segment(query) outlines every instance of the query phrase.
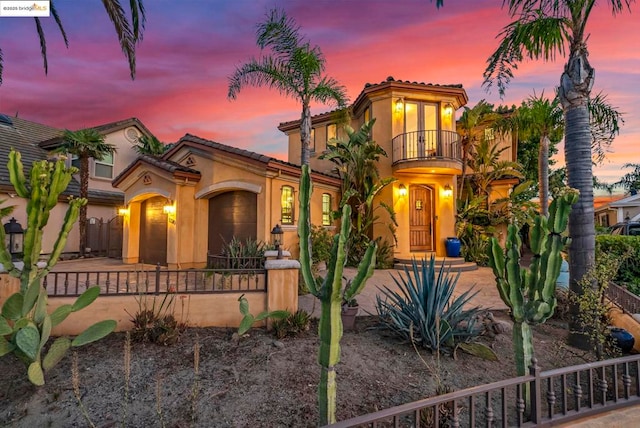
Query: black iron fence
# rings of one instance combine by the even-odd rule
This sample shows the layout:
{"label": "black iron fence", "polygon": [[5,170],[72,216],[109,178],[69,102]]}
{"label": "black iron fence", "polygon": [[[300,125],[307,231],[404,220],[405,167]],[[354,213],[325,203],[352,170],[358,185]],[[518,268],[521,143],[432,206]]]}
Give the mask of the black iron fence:
{"label": "black iron fence", "polygon": [[209,255],[207,257],[207,268],[212,269],[239,269],[243,270],[248,269],[264,269],[265,257],[235,257],[220,255]]}
{"label": "black iron fence", "polygon": [[605,292],[607,298],[622,308],[626,312],[632,314],[636,314],[640,313],[640,297],[632,293],[625,288],[614,283],[610,283]]}
{"label": "black iron fence", "polygon": [[459,136],[456,132],[441,130],[422,130],[401,134],[393,138],[392,143],[393,154],[392,161],[394,164],[402,161],[411,160],[419,160],[438,159],[440,158],[461,160],[461,152]]}
{"label": "black iron fence", "polygon": [[549,426],[621,408],[640,404],[640,354],[615,359],[541,372],[535,362],[528,375],[471,388],[414,402],[336,423],[330,426],[337,428],[356,427],[442,427],[446,426],[457,427],[513,427]]}
{"label": "black iron fence", "polygon": [[266,270],[245,268],[241,269],[200,269],[170,270],[158,266],[154,269],[147,270],[51,272],[43,279],[42,284],[47,290],[49,296],[78,296],[88,288],[97,285],[101,286],[101,296],[148,294],[157,294],[166,292],[187,293],[261,292],[267,292]]}

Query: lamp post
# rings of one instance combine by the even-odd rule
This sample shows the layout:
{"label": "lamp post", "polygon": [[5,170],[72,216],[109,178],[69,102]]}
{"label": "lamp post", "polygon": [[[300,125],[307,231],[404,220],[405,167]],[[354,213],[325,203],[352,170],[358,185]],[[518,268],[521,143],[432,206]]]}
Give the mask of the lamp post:
{"label": "lamp post", "polygon": [[283,236],[284,232],[278,223],[271,231],[272,242],[274,245],[277,252],[277,259],[282,259],[282,252]]}
{"label": "lamp post", "polygon": [[23,244],[24,230],[20,224],[12,217],[8,223],[4,224],[5,238],[5,244],[8,250],[11,255],[13,260],[19,259],[23,253]]}

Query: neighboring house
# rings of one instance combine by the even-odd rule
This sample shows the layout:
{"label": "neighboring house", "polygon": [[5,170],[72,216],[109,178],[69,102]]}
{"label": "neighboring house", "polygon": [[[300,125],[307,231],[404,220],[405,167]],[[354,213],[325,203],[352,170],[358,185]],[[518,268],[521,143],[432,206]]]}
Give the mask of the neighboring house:
{"label": "neighboring house", "polygon": [[615,195],[595,198],[594,205],[595,224],[606,227],[613,226],[614,224],[629,220],[632,221],[640,221],[640,194],[633,194],[625,196]]}
{"label": "neighboring house", "polygon": [[[127,209],[124,224],[123,262],[128,263],[157,263],[174,268],[202,267],[206,265],[208,254],[219,255],[225,243],[235,237],[242,240],[251,239],[266,242],[270,241],[272,229],[279,223],[284,231],[284,248],[290,250],[294,257],[298,254],[297,221],[298,194],[300,173],[300,166],[255,153],[186,134],[167,152],[160,157],[141,155],[113,180],[113,186],[124,192]],[[337,208],[340,182],[337,178],[314,171],[312,178],[315,186],[312,198],[312,215],[314,219],[331,218],[330,211]]]}
{"label": "neighboring house", "polygon": [[[381,177],[396,177],[396,181],[379,194],[378,200],[394,208],[398,222],[397,239],[394,256],[400,260],[429,253],[445,256],[445,239],[455,235],[456,193],[458,176],[462,173],[462,158],[460,138],[456,130],[455,111],[465,105],[469,98],[461,85],[442,85],[403,81],[390,78],[378,84],[367,84],[350,108],[350,126],[356,129],[371,118],[376,119],[371,138],[386,151],[388,157],[380,159],[378,166]],[[332,172],[333,164],[317,157],[326,150],[327,141],[333,137],[343,138],[339,116],[333,113],[326,113],[312,117],[312,154],[309,162],[313,169],[327,173]],[[280,124],[278,129],[287,134],[289,143],[289,162],[299,163],[301,147],[300,134],[300,120]],[[380,220],[374,227],[373,236],[382,236],[392,244],[393,240],[386,225],[390,222],[387,213],[379,210]],[[491,186],[491,200],[507,196],[515,180],[504,180]],[[516,149],[509,137],[500,142],[508,147],[501,157],[506,160],[515,160]],[[319,217],[315,216],[311,220],[316,224],[320,223]]]}
{"label": "neighboring house", "polygon": [[[94,245],[91,252],[96,253],[96,247],[102,247],[111,226],[119,237],[111,239],[111,246],[103,253],[104,248],[99,248],[100,254],[107,254],[109,249],[116,250],[109,255],[119,257],[121,250],[121,222],[117,215],[118,211],[124,204],[124,193],[110,186],[112,179],[136,158],[137,154],[133,148],[142,134],[151,135],[149,131],[138,119],[132,118],[98,126],[94,128],[103,134],[107,143],[114,145],[117,150],[113,156],[99,161],[90,159],[90,170],[88,217],[88,229],[89,246]],[[57,156],[50,152],[61,143],[64,129],[52,127],[23,119],[6,115],[0,115],[0,159],[7,160],[9,151],[13,148],[20,152],[26,171],[30,170],[33,161],[51,159]],[[26,201],[17,197],[9,180],[9,174],[5,162],[0,167],[0,191],[7,196],[0,199],[8,199],[4,205],[16,205],[13,215],[22,226],[26,228]],[[60,199],[63,203],[54,208],[48,224],[53,225],[61,225],[66,211],[66,199],[71,195],[79,197],[79,177],[75,176]],[[42,253],[50,253],[59,231],[54,227],[45,228]],[[79,242],[78,225],[71,231],[64,253],[77,253]],[[68,164],[75,164],[74,159],[68,159]],[[105,224],[100,223],[101,218]]]}

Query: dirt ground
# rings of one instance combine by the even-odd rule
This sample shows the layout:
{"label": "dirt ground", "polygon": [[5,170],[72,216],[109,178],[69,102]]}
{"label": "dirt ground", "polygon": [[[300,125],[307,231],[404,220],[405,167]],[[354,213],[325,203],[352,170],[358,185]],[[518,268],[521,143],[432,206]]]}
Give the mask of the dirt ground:
{"label": "dirt ground", "polygon": [[[124,333],[114,334],[101,341],[78,349],[79,381],[82,406],[96,427],[307,427],[316,426],[318,418],[316,392],[320,371],[316,361],[318,339],[315,324],[299,337],[278,340],[262,329],[255,329],[238,341],[232,340],[233,329],[188,328],[174,346],[132,343],[129,388],[125,389]],[[342,341],[342,360],[337,368],[338,390],[337,418],[341,420],[434,395],[435,386],[433,368],[437,366],[431,353],[421,352],[431,368],[425,366],[409,343],[403,343],[376,325],[375,317],[357,318],[356,330],[345,334]],[[27,382],[23,366],[11,356],[0,359],[0,427],[84,427],[89,425],[75,396],[72,384],[72,356],[70,355],[48,373],[45,386],[37,388]],[[491,346],[499,356],[499,362],[486,361],[458,351],[457,359],[445,357],[440,358],[440,373],[444,381],[456,390],[515,376],[510,331],[492,338],[484,337],[483,341]],[[583,363],[590,357],[563,344],[566,331],[559,322],[551,320],[534,330],[536,356],[543,370]],[[197,378],[194,369],[194,346],[199,343],[199,365]],[[494,312],[496,319],[509,321],[505,313]]]}

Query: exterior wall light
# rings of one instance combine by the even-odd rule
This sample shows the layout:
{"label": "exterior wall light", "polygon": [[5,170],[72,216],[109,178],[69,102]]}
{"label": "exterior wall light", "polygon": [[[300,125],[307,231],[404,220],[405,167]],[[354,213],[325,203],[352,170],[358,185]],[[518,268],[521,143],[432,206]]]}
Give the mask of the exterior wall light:
{"label": "exterior wall light", "polygon": [[171,204],[166,204],[168,205],[163,206],[163,213],[167,214],[168,218],[168,222],[174,224],[176,223],[176,209],[175,205]]}
{"label": "exterior wall light", "polygon": [[453,113],[453,105],[450,103],[446,103],[444,106],[444,113],[449,116],[451,116]]}
{"label": "exterior wall light", "polygon": [[23,254],[24,236],[24,230],[20,224],[12,217],[8,223],[4,224],[5,238],[5,245],[11,255],[13,261],[22,258]]}
{"label": "exterior wall light", "polygon": [[404,99],[402,98],[398,98],[395,103],[395,109],[397,113],[399,113],[403,112],[404,108]]}
{"label": "exterior wall light", "polygon": [[452,196],[453,190],[452,192],[452,187],[448,184],[446,184],[443,189],[443,196],[447,198]]}
{"label": "exterior wall light", "polygon": [[406,197],[407,193],[407,190],[404,184],[400,184],[399,187],[399,193],[400,197]]}
{"label": "exterior wall light", "polygon": [[277,225],[271,230],[271,234],[272,242],[274,245],[277,252],[277,259],[282,259],[283,253],[282,254],[283,237],[284,233],[282,229],[279,224],[275,224]]}
{"label": "exterior wall light", "polygon": [[129,214],[129,209],[125,207],[118,209],[118,215],[123,216],[128,216]]}

